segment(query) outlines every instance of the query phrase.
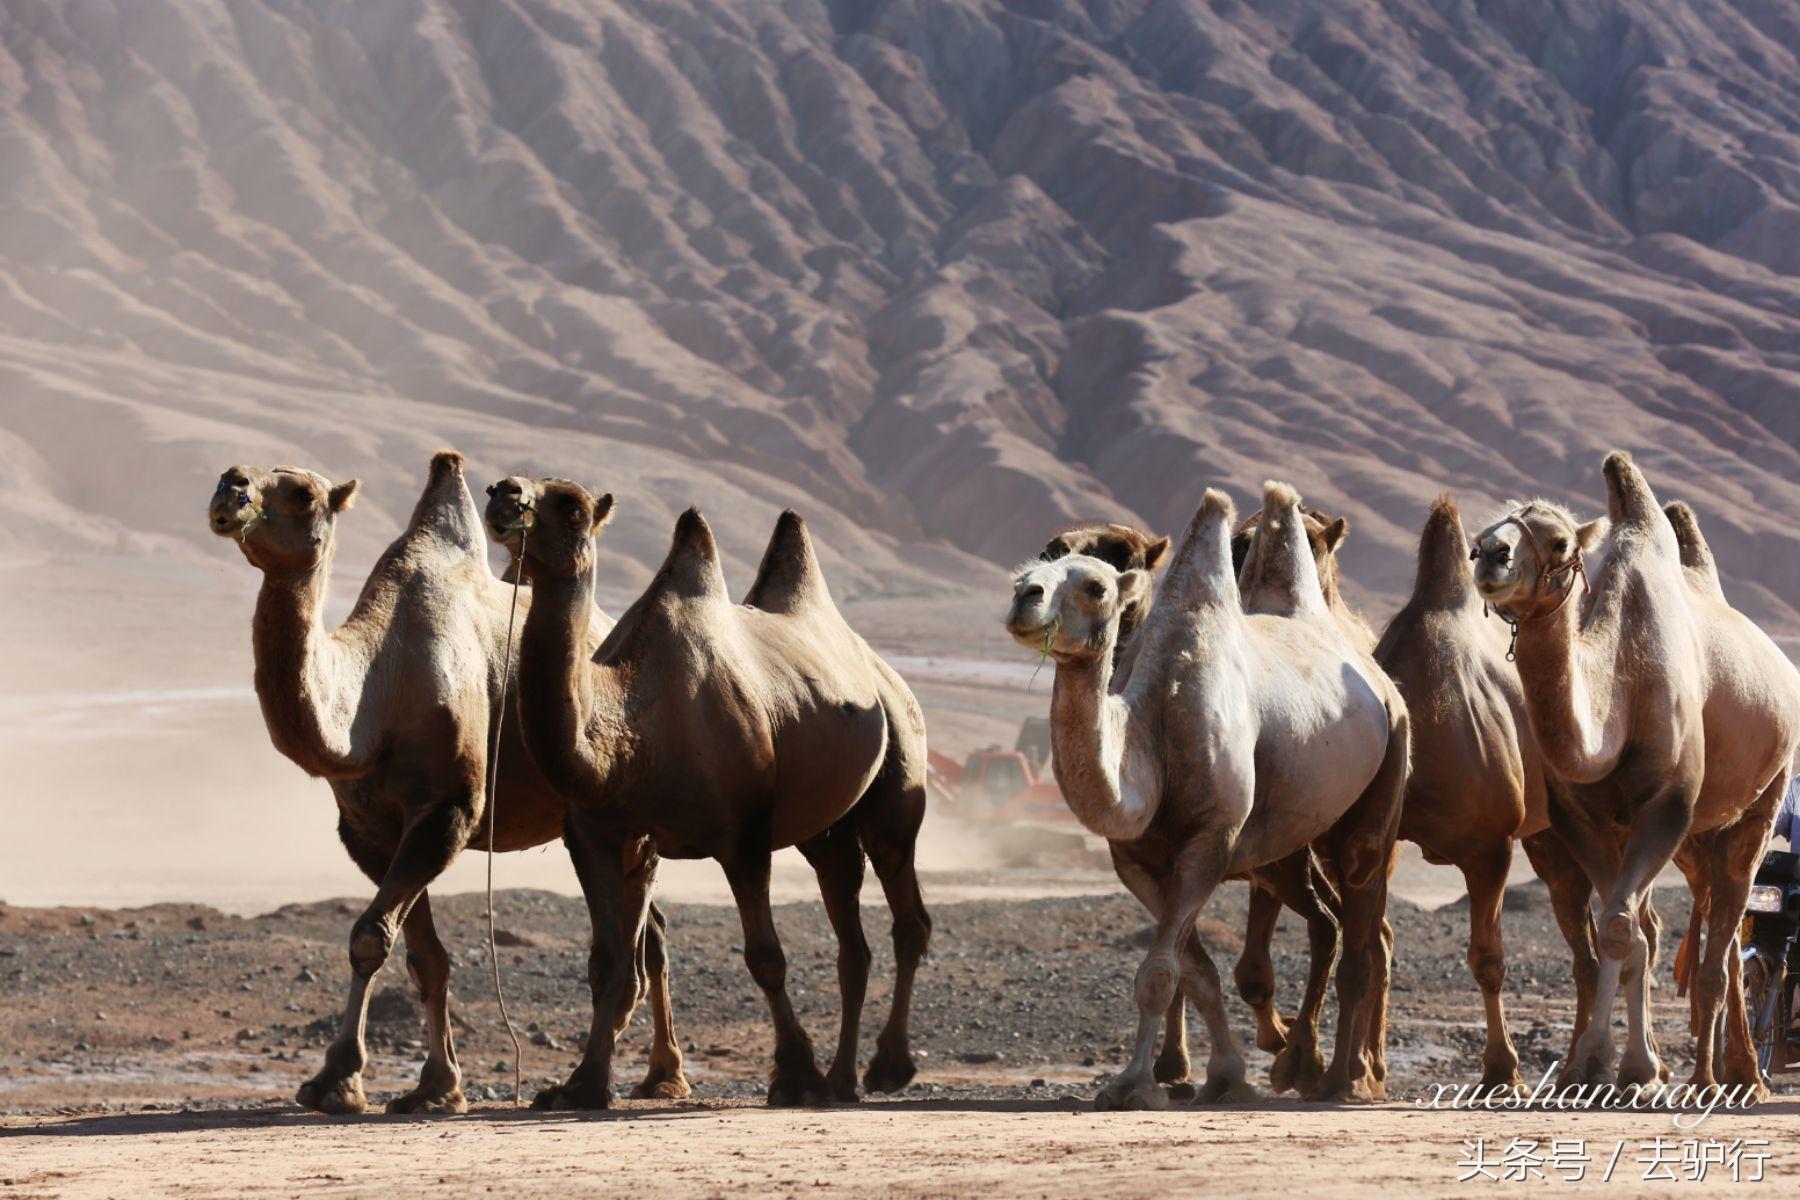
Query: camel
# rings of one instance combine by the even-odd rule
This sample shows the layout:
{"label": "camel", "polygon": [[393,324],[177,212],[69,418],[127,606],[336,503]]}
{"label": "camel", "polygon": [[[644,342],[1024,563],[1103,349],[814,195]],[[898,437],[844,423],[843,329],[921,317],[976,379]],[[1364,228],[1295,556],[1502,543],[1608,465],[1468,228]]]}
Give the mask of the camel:
{"label": "camel", "polygon": [[[609,1105],[615,1010],[628,983],[625,928],[643,927],[643,896],[627,894],[619,848],[648,835],[665,857],[716,859],[724,869],[744,926],[744,961],[767,999],[777,1038],[768,1103],[792,1106],[854,1099],[861,1013],[871,958],[857,909],[866,851],[893,911],[897,975],[891,1012],[863,1081],[870,1090],[897,1091],[915,1074],[907,1030],[914,978],[931,933],[913,862],[925,801],[925,727],[911,691],[844,621],[832,600],[800,516],[782,513],[744,605],[730,603],[712,532],[695,508],[679,517],[668,556],[648,587],[594,653],[588,650],[595,576],[594,537],[614,503],[567,480],[508,478],[489,488],[488,532],[503,545],[524,542],[519,562],[535,593],[521,638],[519,680],[523,730],[531,753],[566,801],[565,838],[594,922],[589,971],[595,1019],[583,1058],[565,1082],[539,1093],[539,1108],[600,1108]],[[770,855],[796,845],[815,869],[839,947],[838,971],[843,1007],[836,1057],[825,1076],[787,995],[785,959],[769,908]]]}
{"label": "camel", "polygon": [[[1240,997],[1251,1009],[1257,1023],[1256,1045],[1277,1058],[1271,1069],[1271,1085],[1277,1093],[1293,1088],[1303,1093],[1316,1085],[1325,1065],[1316,1048],[1316,1028],[1331,970],[1337,959],[1339,931],[1335,889],[1307,848],[1284,862],[1250,873],[1251,897],[1244,946],[1232,975]],[[1152,572],[1168,550],[1169,540],[1114,522],[1072,528],[1052,537],[1038,557],[1047,562],[1076,553],[1099,559],[1119,570]],[[1313,1035],[1291,1045],[1287,1027],[1275,1004],[1272,941],[1281,907],[1285,903],[1306,922],[1311,946],[1311,967],[1298,1019]],[[1156,1083],[1170,1085],[1172,1099],[1194,1098],[1186,1022],[1186,1000],[1178,991],[1168,1011],[1161,1050],[1152,1070]],[[1349,613],[1338,595],[1335,552],[1347,527],[1310,509],[1305,518],[1308,538],[1319,568],[1322,590],[1334,612]],[[1153,598],[1153,584],[1122,606],[1114,652],[1114,680],[1121,687],[1129,675],[1128,650]],[[1233,538],[1234,570],[1242,568],[1259,514],[1255,514]],[[1330,543],[1323,539],[1327,526],[1335,529]]]}
{"label": "camel", "polygon": [[[1514,508],[1476,538],[1475,584],[1482,598],[1514,624],[1526,714],[1547,768],[1557,781],[1550,819],[1604,899],[1597,925],[1600,970],[1590,1021],[1574,1047],[1577,1079],[1653,1090],[1661,1084],[1661,1062],[1649,1034],[1648,945],[1637,916],[1656,874],[1674,857],[1703,882],[1694,900],[1705,909],[1705,944],[1693,973],[1697,1014],[1695,1087],[1722,1082],[1765,1094],[1749,1039],[1734,939],[1750,885],[1784,788],[1800,730],[1800,675],[1762,631],[1725,601],[1714,573],[1696,566],[1630,455],[1614,452],[1603,461],[1609,517],[1581,524],[1565,509],[1542,499]],[[1615,1072],[1610,1012],[1621,987],[1627,1000],[1627,1046]],[[1586,606],[1569,602],[1584,580],[1583,557],[1605,547],[1599,579]],[[1721,1019],[1726,1040],[1722,1064],[1714,1061]]]}
{"label": "camel", "polygon": [[[1411,714],[1414,755],[1399,836],[1420,846],[1427,862],[1455,865],[1463,875],[1469,896],[1469,968],[1483,996],[1487,1030],[1481,1090],[1520,1088],[1519,1056],[1507,1030],[1501,994],[1507,972],[1500,916],[1515,843],[1522,843],[1535,871],[1547,885],[1558,924],[1571,949],[1578,1007],[1572,1037],[1578,1038],[1586,1027],[1598,971],[1590,906],[1593,885],[1550,824],[1549,781],[1528,722],[1518,671],[1506,656],[1509,640],[1505,624],[1488,616],[1476,590],[1460,510],[1448,494],[1433,504],[1421,534],[1415,581],[1409,600],[1387,626],[1375,651],[1376,659],[1401,690]],[[1651,947],[1659,936],[1654,907],[1643,907]]]}
{"label": "camel", "polygon": [[[353,925],[349,945],[352,982],[340,1030],[319,1073],[299,1088],[298,1103],[324,1113],[364,1112],[365,1022],[370,986],[403,932],[408,970],[424,1001],[430,1045],[417,1088],[388,1103],[390,1113],[463,1112],[467,1109],[448,1016],[449,958],[434,927],[427,888],[466,845],[487,846],[487,762],[505,657],[510,590],[493,575],[459,454],[442,451],[431,460],[429,480],[405,530],[379,559],[345,623],[328,633],[321,624],[339,516],[352,506],[359,482],[335,484],[309,469],[234,466],[223,473],[209,503],[209,524],[215,534],[232,540],[263,577],[254,617],[255,688],[276,750],[331,786],[339,811],[339,836],[356,865],[378,886],[375,898]],[[496,851],[521,850],[555,840],[562,832],[562,802],[525,752],[515,711],[503,722]],[[648,992],[654,1015],[654,1046],[640,1096],[680,1097],[689,1094],[669,1006],[664,920],[658,911],[639,940],[641,965],[631,1007]],[[654,847],[642,840],[622,848],[620,867],[646,895],[657,868]]]}
{"label": "camel", "polygon": [[1086,828],[1109,841],[1121,880],[1157,919],[1155,938],[1137,976],[1138,1031],[1130,1064],[1095,1098],[1099,1108],[1164,1108],[1169,1097],[1155,1082],[1151,1057],[1178,985],[1202,1014],[1212,1040],[1202,1100],[1238,1100],[1252,1095],[1223,1008],[1217,973],[1193,925],[1221,880],[1276,863],[1322,839],[1340,862],[1346,951],[1338,980],[1341,1011],[1335,1057],[1312,1094],[1318,1099],[1368,1095],[1365,1045],[1381,949],[1379,927],[1408,754],[1404,705],[1369,674],[1326,610],[1292,488],[1271,483],[1263,495],[1268,537],[1260,572],[1290,578],[1298,608],[1292,617],[1245,615],[1230,563],[1233,504],[1220,491],[1207,491],[1132,648],[1130,678],[1112,685],[1120,612],[1145,595],[1149,576],[1082,555],[1030,563],[1017,573],[1006,628],[1021,644],[1041,650],[1057,663],[1051,714],[1056,778],[1072,811]]}

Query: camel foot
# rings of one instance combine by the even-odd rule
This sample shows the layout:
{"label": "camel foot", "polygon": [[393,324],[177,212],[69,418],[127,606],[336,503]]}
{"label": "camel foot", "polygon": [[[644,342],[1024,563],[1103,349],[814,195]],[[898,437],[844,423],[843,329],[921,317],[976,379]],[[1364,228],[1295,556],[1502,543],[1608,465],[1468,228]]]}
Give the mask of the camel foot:
{"label": "camel foot", "polygon": [[1191,1081],[1184,1080],[1167,1085],[1168,1094],[1171,1101],[1180,1102],[1192,1102],[1197,1099],[1199,1092]]}
{"label": "camel foot", "polygon": [[1163,1111],[1170,1107],[1169,1093],[1147,1076],[1135,1079],[1123,1075],[1101,1090],[1095,1099],[1095,1110],[1100,1111]]}
{"label": "camel foot", "polygon": [[825,1077],[826,1083],[833,1101],[841,1103],[860,1103],[862,1096],[857,1086],[853,1068],[847,1071],[839,1072],[834,1064],[833,1068]]}
{"label": "camel foot", "polygon": [[1291,1039],[1288,1046],[1278,1053],[1270,1069],[1270,1086],[1276,1094],[1292,1089],[1302,1095],[1310,1093],[1324,1076],[1326,1065],[1316,1043],[1307,1044]]}
{"label": "camel foot", "polygon": [[893,1052],[882,1046],[877,1051],[863,1077],[863,1085],[866,1091],[889,1094],[901,1091],[912,1081],[916,1074],[916,1066],[909,1052],[903,1049]]}
{"label": "camel foot", "polygon": [[630,1091],[630,1099],[682,1099],[691,1095],[691,1086],[679,1070],[671,1075],[659,1068],[652,1068],[651,1072]]}
{"label": "camel foot", "polygon": [[771,1082],[766,1101],[768,1107],[820,1107],[829,1105],[834,1097],[833,1090],[816,1066],[809,1064],[802,1068],[778,1072]]}
{"label": "camel foot", "polygon": [[1514,1068],[1489,1068],[1485,1070],[1482,1078],[1473,1090],[1473,1097],[1477,1099],[1485,1099],[1491,1096],[1516,1095],[1526,1090],[1526,1084]]}
{"label": "camel foot", "polygon": [[1239,1075],[1207,1080],[1200,1090],[1195,1102],[1201,1104],[1222,1104],[1245,1103],[1255,1101],[1258,1097],[1254,1087]]}
{"label": "camel foot", "polygon": [[1304,1095],[1308,1101],[1324,1103],[1366,1103],[1376,1100],[1367,1075],[1352,1080],[1340,1073],[1328,1072],[1313,1089]]}
{"label": "camel foot", "polygon": [[1191,1060],[1184,1047],[1165,1048],[1155,1061],[1152,1073],[1154,1080],[1160,1084],[1171,1085],[1183,1083],[1188,1080],[1191,1072]]}
{"label": "camel foot", "polygon": [[1615,1082],[1620,1091],[1636,1086],[1647,1096],[1658,1094],[1665,1085],[1662,1064],[1653,1057],[1637,1060],[1628,1055],[1620,1065]]}
{"label": "camel foot", "polygon": [[386,1106],[387,1114],[428,1114],[433,1115],[466,1113],[469,1108],[468,1101],[459,1088],[447,1092],[436,1090],[428,1092],[421,1088],[394,1098]]}
{"label": "camel foot", "polygon": [[306,1108],[328,1115],[360,1114],[367,1110],[367,1100],[363,1090],[360,1074],[335,1079],[320,1075],[302,1084],[296,1094],[296,1102]]}
{"label": "camel foot", "polygon": [[1373,1102],[1385,1102],[1388,1098],[1385,1077],[1371,1075],[1365,1078],[1364,1085],[1367,1091],[1367,1099]]}
{"label": "camel foot", "polygon": [[556,1111],[588,1111],[609,1109],[612,1103],[610,1087],[604,1084],[596,1085],[583,1078],[572,1076],[564,1084],[547,1086],[537,1094],[532,1103],[533,1110]]}

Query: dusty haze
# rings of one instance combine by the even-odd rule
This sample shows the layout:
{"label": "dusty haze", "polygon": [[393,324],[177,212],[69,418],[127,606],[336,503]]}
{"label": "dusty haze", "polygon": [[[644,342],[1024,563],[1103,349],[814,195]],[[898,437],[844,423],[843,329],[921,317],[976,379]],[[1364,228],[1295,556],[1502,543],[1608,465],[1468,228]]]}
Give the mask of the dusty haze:
{"label": "dusty haze", "polygon": [[[834,591],[877,646],[905,661],[940,745],[955,754],[1000,740],[1048,694],[996,628],[1006,566],[1072,520],[1102,516],[1174,532],[1207,484],[1293,479],[1310,503],[1351,516],[1350,592],[1380,623],[1404,593],[1425,503],[1448,486],[1472,516],[1508,497],[1540,493],[1594,512],[1604,450],[1632,448],[1663,496],[1699,510],[1735,601],[1785,640],[1800,634],[1800,15],[1780,0],[1427,3],[1000,0],[587,2],[76,0],[0,6],[0,878],[12,903],[202,899],[238,908],[365,888],[336,847],[327,790],[272,753],[248,688],[253,572],[203,527],[204,498],[226,464],[294,462],[365,486],[341,530],[336,613],[411,506],[434,448],[461,449],[476,481],[513,471],[574,476],[622,498],[601,554],[615,611],[646,578],[681,507],[705,508],[741,590],[780,507],[808,515]],[[571,886],[560,848],[502,860],[504,883]],[[449,887],[479,881],[471,858]]]}

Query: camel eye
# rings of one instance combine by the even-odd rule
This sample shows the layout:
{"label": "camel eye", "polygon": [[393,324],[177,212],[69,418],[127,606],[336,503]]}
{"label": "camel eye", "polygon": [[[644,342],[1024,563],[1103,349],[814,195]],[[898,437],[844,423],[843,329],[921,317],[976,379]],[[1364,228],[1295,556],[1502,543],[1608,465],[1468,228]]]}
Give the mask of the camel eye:
{"label": "camel eye", "polygon": [[1088,597],[1097,601],[1105,599],[1108,593],[1108,587],[1104,582],[1096,580],[1088,582],[1085,586],[1085,591]]}
{"label": "camel eye", "polygon": [[1569,549],[1569,543],[1567,539],[1559,537],[1553,541],[1552,548],[1555,553],[1562,554],[1567,553]]}

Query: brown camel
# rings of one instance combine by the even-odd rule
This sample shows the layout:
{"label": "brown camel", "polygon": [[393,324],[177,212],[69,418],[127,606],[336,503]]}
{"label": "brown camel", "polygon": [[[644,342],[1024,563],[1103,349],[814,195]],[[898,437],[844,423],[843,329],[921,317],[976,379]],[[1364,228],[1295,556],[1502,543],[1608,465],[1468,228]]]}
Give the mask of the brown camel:
{"label": "brown camel", "polygon": [[1156,937],[1137,977],[1138,1033],[1131,1063],[1096,1099],[1100,1107],[1162,1107],[1168,1096],[1155,1084],[1151,1057],[1178,983],[1208,1024],[1212,1044],[1203,1099],[1234,1099],[1249,1095],[1209,955],[1193,931],[1197,915],[1222,879],[1282,861],[1323,837],[1343,865],[1346,956],[1339,974],[1340,1015],[1337,1054],[1314,1094],[1322,1098],[1367,1094],[1364,1052],[1380,947],[1379,926],[1406,765],[1406,718],[1396,693],[1370,678],[1328,613],[1301,530],[1297,496],[1283,484],[1265,489],[1265,519],[1281,536],[1269,538],[1260,571],[1291,578],[1298,603],[1291,617],[1244,615],[1230,561],[1231,503],[1221,492],[1207,492],[1133,647],[1130,679],[1111,687],[1120,612],[1147,589],[1148,576],[1081,555],[1027,565],[1016,577],[1007,628],[1021,644],[1045,650],[1058,664],[1051,709],[1056,776],[1070,808],[1087,828],[1111,842],[1121,879],[1157,918]]}
{"label": "brown camel", "polygon": [[[486,767],[504,660],[510,591],[489,569],[479,514],[464,482],[461,455],[440,451],[407,528],[379,559],[342,626],[328,633],[321,622],[339,515],[351,507],[359,482],[337,484],[299,467],[233,467],[224,472],[210,500],[209,523],[216,535],[232,539],[264,577],[253,620],[256,689],[275,748],[313,775],[328,779],[339,808],[339,836],[359,868],[379,887],[375,898],[353,927],[350,940],[351,987],[342,1025],[319,1074],[299,1088],[298,1103],[328,1114],[364,1111],[365,1019],[370,986],[403,931],[408,969],[425,1002],[430,1046],[417,1089],[389,1102],[389,1112],[461,1112],[467,1110],[448,1017],[449,959],[433,925],[427,888],[465,846],[487,846]],[[514,711],[502,729],[498,851],[523,850],[561,835],[563,803],[525,753]],[[663,917],[659,911],[643,932],[637,989],[617,1013],[621,1026],[647,990],[655,1018],[649,1073],[635,1094],[672,1098],[689,1094],[670,1013]],[[647,896],[656,868],[655,848],[641,840],[621,849],[620,867]]]}
{"label": "brown camel", "polygon": [[[1316,1046],[1317,1022],[1338,950],[1337,892],[1310,849],[1251,873],[1252,890],[1244,946],[1234,970],[1234,986],[1257,1020],[1257,1046],[1277,1058],[1271,1069],[1271,1086],[1278,1092],[1293,1088],[1304,1094],[1316,1085],[1326,1066]],[[1077,553],[1100,559],[1120,571],[1153,571],[1168,548],[1168,539],[1110,522],[1075,528],[1053,537],[1039,557],[1046,562]],[[1298,1019],[1313,1035],[1291,1045],[1287,1027],[1274,1002],[1275,977],[1271,949],[1275,926],[1284,903],[1306,921],[1312,950],[1308,980]],[[1191,1061],[1187,1040],[1185,997],[1177,994],[1167,1015],[1162,1048],[1152,1070],[1156,1082],[1170,1085],[1174,1099],[1192,1098]],[[1305,516],[1306,531],[1328,606],[1342,618],[1361,622],[1342,601],[1337,584],[1336,551],[1348,526],[1311,509]],[[1122,608],[1114,654],[1114,685],[1122,687],[1129,675],[1128,650],[1153,597],[1153,584],[1147,583],[1142,594],[1129,599]],[[1234,571],[1242,569],[1260,512],[1241,525],[1232,543]]]}
{"label": "brown camel", "polygon": [[[893,909],[897,975],[892,1010],[863,1083],[872,1090],[897,1091],[915,1074],[907,1032],[912,986],[931,931],[914,868],[915,843],[925,806],[925,731],[920,709],[907,686],[845,623],[830,597],[800,517],[783,513],[744,605],[730,603],[711,530],[696,509],[682,514],[663,567],[595,653],[589,653],[596,533],[613,504],[565,480],[510,478],[490,487],[488,530],[503,544],[525,543],[521,563],[535,595],[521,640],[519,682],[524,734],[532,754],[567,801],[565,835],[594,923],[589,973],[595,1020],[582,1061],[565,1082],[538,1095],[538,1108],[600,1108],[609,1104],[615,1012],[629,985],[625,929],[643,925],[643,896],[627,896],[619,848],[648,835],[666,857],[715,859],[723,866],[743,921],[745,963],[767,998],[777,1037],[769,1103],[782,1105],[855,1099],[858,1038],[870,958],[857,908],[866,851]],[[844,1004],[836,1058],[823,1077],[787,995],[785,961],[769,907],[770,855],[784,846],[797,846],[815,869],[839,947],[838,974]]]}
{"label": "brown camel", "polygon": [[[1655,875],[1675,856],[1705,879],[1694,900],[1705,907],[1705,944],[1693,973],[1699,1013],[1693,1084],[1726,1083],[1763,1091],[1750,1041],[1733,938],[1800,739],[1800,674],[1759,628],[1727,604],[1718,588],[1685,560],[1677,532],[1629,455],[1613,452],[1603,463],[1610,521],[1579,524],[1561,507],[1540,500],[1516,508],[1477,538],[1476,586],[1485,600],[1516,622],[1518,662],[1528,719],[1546,765],[1558,782],[1551,804],[1551,820],[1605,898],[1597,925],[1601,967],[1590,1022],[1574,1048],[1578,1079],[1605,1081],[1614,1063],[1609,1011],[1622,985],[1627,995],[1628,1043],[1615,1082],[1649,1089],[1660,1085],[1661,1064],[1649,1035],[1648,946],[1637,917]],[[1583,557],[1605,543],[1604,563],[1589,604],[1570,603],[1584,578]],[[1722,1018],[1726,1043],[1721,1081],[1713,1047]]]}
{"label": "brown camel", "polygon": [[[1427,862],[1455,865],[1464,875],[1469,901],[1469,968],[1483,996],[1487,1028],[1481,1084],[1484,1089],[1521,1087],[1518,1055],[1506,1027],[1501,994],[1507,972],[1500,917],[1515,842],[1522,842],[1534,869],[1547,885],[1560,928],[1571,949],[1578,1005],[1572,1037],[1579,1037],[1587,1025],[1598,969],[1589,904],[1593,886],[1550,824],[1546,773],[1528,722],[1518,672],[1506,656],[1509,640],[1505,624],[1488,616],[1475,586],[1459,509],[1447,494],[1433,505],[1421,535],[1413,594],[1384,631],[1375,656],[1406,698],[1412,720],[1414,754],[1400,836],[1420,846]],[[1656,943],[1655,909],[1644,906],[1651,946]]]}

